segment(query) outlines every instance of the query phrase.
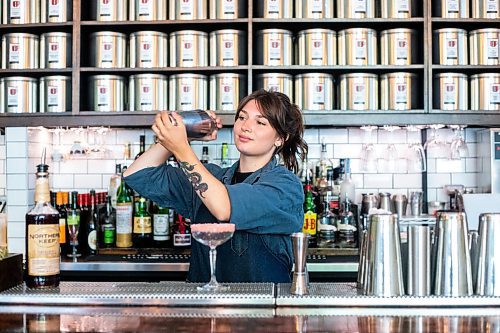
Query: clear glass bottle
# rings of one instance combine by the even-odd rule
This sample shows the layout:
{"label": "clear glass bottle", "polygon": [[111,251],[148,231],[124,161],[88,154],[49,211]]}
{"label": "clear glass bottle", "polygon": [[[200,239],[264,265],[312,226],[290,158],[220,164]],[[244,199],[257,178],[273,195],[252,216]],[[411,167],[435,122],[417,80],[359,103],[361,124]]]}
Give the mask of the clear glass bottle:
{"label": "clear glass bottle", "polygon": [[337,237],[337,216],[330,210],[329,205],[329,198],[326,198],[323,202],[323,212],[319,215],[318,220],[318,247],[323,248],[334,248]]}
{"label": "clear glass bottle", "polygon": [[203,146],[202,149],[202,155],[200,161],[200,162],[205,164],[208,163],[209,163],[209,155],[208,146]]}
{"label": "clear glass bottle", "polygon": [[329,169],[333,169],[333,164],[327,156],[327,148],[326,144],[322,141],[321,147],[321,151],[320,158],[315,167],[316,172],[315,177],[315,182],[314,184],[319,192],[322,193],[326,192],[328,186],[327,175]]}
{"label": "clear glass bottle", "polygon": [[310,184],[312,184],[312,174],[313,174],[308,162],[307,156],[302,156],[301,168],[300,169],[298,175],[303,185]]}
{"label": "clear glass bottle", "polygon": [[340,214],[337,225],[338,233],[338,242],[340,247],[347,248],[354,248],[358,246],[358,229],[355,217],[351,210],[351,202],[348,196],[346,196],[345,200],[342,204],[342,208]]}
{"label": "clear glass bottle", "polygon": [[340,199],[341,203],[345,202],[347,197],[349,199],[351,203],[355,203],[355,185],[351,177],[350,166],[350,159],[346,159],[345,161],[344,176],[342,181],[340,185]]}
{"label": "clear glass bottle", "polygon": [[115,167],[115,172],[116,173],[111,176],[109,185],[108,189],[108,193],[111,198],[111,203],[114,208],[116,207],[116,200],[118,188],[120,187],[121,181],[121,164],[116,164]]}
{"label": "clear glass bottle", "polygon": [[222,143],[221,150],[221,162],[220,166],[223,168],[230,167],[231,165],[230,161],[228,157],[228,144],[226,143]]}

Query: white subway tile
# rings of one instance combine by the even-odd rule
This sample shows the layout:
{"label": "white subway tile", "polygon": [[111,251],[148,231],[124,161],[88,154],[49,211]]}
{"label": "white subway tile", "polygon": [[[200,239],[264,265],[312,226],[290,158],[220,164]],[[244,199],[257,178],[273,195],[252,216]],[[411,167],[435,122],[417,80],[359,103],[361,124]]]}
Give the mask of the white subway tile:
{"label": "white subway tile", "polygon": [[428,201],[437,201],[437,190],[433,188],[429,188],[427,192],[427,195]]}
{"label": "white subway tile", "polygon": [[464,172],[465,170],[465,161],[463,160],[457,160],[441,159],[437,159],[436,162],[436,170],[438,173],[453,172]]}
{"label": "white subway tile", "polygon": [[465,131],[465,137],[466,143],[474,143],[478,142],[477,137],[478,132],[483,130],[485,129],[471,128],[466,128]]}
{"label": "white subway tile", "polygon": [[422,140],[421,131],[407,131],[407,142],[410,143],[423,143],[421,142]]}
{"label": "white subway tile", "polygon": [[311,160],[315,160],[320,158],[321,149],[321,145],[319,144],[308,144],[308,158],[311,162]]}
{"label": "white subway tile", "polygon": [[1,188],[0,189],[0,196],[5,196],[6,192],[5,194],[5,189]]}
{"label": "white subway tile", "polygon": [[102,177],[99,173],[99,175],[89,174],[91,175],[81,174],[79,175],[75,175],[74,178],[74,185],[76,188],[95,189],[100,189],[102,186]]}
{"label": "white subway tile", "polygon": [[7,189],[22,190],[26,190],[28,187],[28,175],[26,174],[10,174],[7,178]]}
{"label": "white subway tile", "polygon": [[20,238],[25,237],[25,222],[11,222],[9,217],[8,230],[8,237],[11,238]]}
{"label": "white subway tile", "polygon": [[[29,175],[28,173],[28,188],[26,189],[35,189],[36,181],[36,175],[34,173],[30,173]],[[53,181],[53,177],[49,177],[49,181],[50,185],[48,186],[51,186]]]}
{"label": "white subway tile", "polygon": [[364,174],[364,181],[363,183],[365,188],[369,189],[382,188],[392,188],[393,184],[393,178],[392,174]]}
{"label": "white subway tile", "polygon": [[447,185],[451,183],[451,175],[448,173],[428,173],[427,177],[428,187],[429,188],[441,188],[445,185]]}
{"label": "white subway tile", "polygon": [[407,143],[406,130],[401,129],[390,132],[388,131],[383,129],[379,129],[378,134],[378,143],[392,144],[401,143]]}
{"label": "white subway tile", "polygon": [[434,158],[427,158],[427,172],[432,173],[438,172],[436,170],[436,159]]}
{"label": "white subway tile", "polygon": [[233,132],[231,128],[223,128],[219,130],[217,135],[217,139],[214,143],[220,144],[225,143],[231,144],[234,143],[233,136]]}
{"label": "white subway tile", "polygon": [[27,206],[29,203],[28,196],[29,192],[25,190],[15,190],[9,189],[8,192],[8,204],[14,206]]}
{"label": "white subway tile", "polygon": [[[6,175],[4,173],[0,172],[0,184],[0,188],[5,189],[6,187]],[[1,165],[3,162],[3,160],[0,164],[0,170],[1,172],[2,167]]]}
{"label": "white subway tile", "polygon": [[472,187],[477,186],[477,182],[476,180],[477,174],[475,173],[454,173],[451,175],[452,179],[452,184],[460,184],[465,186],[466,187]]}
{"label": "white subway tile", "polygon": [[422,186],[422,179],[421,174],[395,174],[394,177],[394,182],[393,187],[397,189],[408,188],[421,188]]}
{"label": "white subway tile", "polygon": [[361,151],[362,145],[360,144],[339,144],[334,146],[334,158],[360,158]]}
{"label": "white subway tile", "polygon": [[5,135],[0,133],[0,145],[4,145],[5,143]]}
{"label": "white subway tile", "polygon": [[5,159],[6,157],[6,146],[4,145],[0,145],[0,159]]}
{"label": "white subway tile", "polygon": [[7,127],[5,133],[6,142],[11,142],[18,141],[23,142],[27,141],[28,137],[27,128],[25,127]]}
{"label": "white subway tile", "polygon": [[9,242],[8,244],[9,248],[9,252],[14,253],[20,253],[24,255],[25,257],[25,241],[24,237],[22,238],[9,238]]}
{"label": "white subway tile", "polygon": [[87,173],[87,160],[85,159],[81,159],[77,160],[67,160],[61,163],[60,166],[60,173],[65,174],[69,173],[76,174],[83,174]]}
{"label": "white subway tile", "polygon": [[27,206],[14,206],[10,205],[7,207],[7,211],[9,224],[13,222],[24,222],[25,220],[25,216],[29,209]]}
{"label": "white subway tile", "polygon": [[349,128],[348,131],[348,142],[339,142],[342,143],[374,143],[376,142],[375,137],[375,131],[372,131],[372,137],[370,141],[370,136],[369,132],[362,130],[358,128]]}
{"label": "white subway tile", "polygon": [[52,176],[53,182],[53,186],[52,184],[53,189],[58,190],[60,190],[65,189],[65,190],[74,188],[74,178],[73,174],[59,174],[58,176],[54,175]]}
{"label": "white subway tile", "polygon": [[114,175],[110,174],[103,174],[102,177],[102,187],[106,189],[107,192],[110,182],[110,178]]}
{"label": "white subway tile", "polygon": [[2,175],[6,173],[5,166],[5,160],[0,160],[0,175]]}
{"label": "white subway tile", "polygon": [[474,143],[467,144],[468,152],[468,157],[478,157],[478,145]]}
{"label": "white subway tile", "polygon": [[319,129],[315,128],[306,128],[303,138],[309,145],[312,144],[320,143],[319,133]]}
{"label": "white subway tile", "polygon": [[465,161],[465,170],[467,173],[472,172],[480,172],[482,168],[482,163],[481,159],[477,158],[466,158]]}
{"label": "white subway tile", "polygon": [[355,188],[360,188],[361,190],[364,186],[364,174],[353,173],[352,175],[351,173],[351,178],[354,184],[355,184]]}
{"label": "white subway tile", "polygon": [[145,133],[143,129],[118,129],[116,132],[116,144],[136,143],[138,144],[140,139],[140,135],[144,135],[144,133]]}
{"label": "white subway tile", "polygon": [[28,163],[28,159],[24,158],[8,158],[10,159],[6,159],[6,164],[7,168],[6,173],[9,174],[20,174],[25,173],[29,170],[27,170]]}
{"label": "white subway tile", "polygon": [[108,174],[114,173],[115,169],[115,160],[89,160],[88,163],[88,173],[110,173]]}
{"label": "white subway tile", "polygon": [[320,128],[319,131],[319,139],[324,138],[325,142],[330,144],[347,143],[348,143],[348,130],[346,129],[328,128]]}

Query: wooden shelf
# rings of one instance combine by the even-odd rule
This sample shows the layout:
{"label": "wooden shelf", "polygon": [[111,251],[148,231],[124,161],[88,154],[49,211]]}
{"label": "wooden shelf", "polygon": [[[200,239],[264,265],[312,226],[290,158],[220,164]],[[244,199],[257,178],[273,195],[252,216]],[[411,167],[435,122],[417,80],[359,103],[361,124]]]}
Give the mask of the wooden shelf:
{"label": "wooden shelf", "polygon": [[169,74],[173,72],[178,73],[193,73],[202,74],[205,72],[209,72],[212,74],[219,72],[245,72],[248,70],[248,66],[235,66],[227,67],[213,66],[211,67],[173,67],[151,68],[107,68],[87,67],[83,67],[79,70],[83,73],[96,74],[121,74],[148,73]]}
{"label": "wooden shelf", "polygon": [[285,66],[274,66],[252,65],[252,70],[258,73],[268,73],[272,72],[287,73],[311,73],[316,72],[336,74],[370,72],[379,73],[400,72],[411,71],[409,72],[424,71],[424,65],[406,65],[402,66],[390,65],[356,66],[350,65],[320,66],[301,66],[297,65]]}

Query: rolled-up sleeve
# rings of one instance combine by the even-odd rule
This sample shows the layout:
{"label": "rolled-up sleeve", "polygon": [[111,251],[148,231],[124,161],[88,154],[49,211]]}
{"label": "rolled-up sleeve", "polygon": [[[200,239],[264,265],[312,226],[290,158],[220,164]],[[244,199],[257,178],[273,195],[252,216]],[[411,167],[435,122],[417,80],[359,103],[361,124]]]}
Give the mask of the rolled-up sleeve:
{"label": "rolled-up sleeve", "polygon": [[242,183],[231,185],[226,185],[229,194],[231,205],[231,213],[230,222],[236,224],[237,230],[246,230],[261,234],[288,234],[300,231],[303,223],[303,204],[304,196],[301,184],[297,177],[290,173],[278,174],[268,173],[254,184]]}

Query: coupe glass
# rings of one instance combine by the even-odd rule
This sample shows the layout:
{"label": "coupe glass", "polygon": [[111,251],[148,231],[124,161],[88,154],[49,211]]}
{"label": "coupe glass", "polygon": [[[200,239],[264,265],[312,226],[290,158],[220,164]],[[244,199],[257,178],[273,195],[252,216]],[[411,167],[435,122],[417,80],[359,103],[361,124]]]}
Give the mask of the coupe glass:
{"label": "coupe glass", "polygon": [[210,249],[209,255],[210,261],[211,278],[209,282],[203,286],[197,287],[197,291],[210,292],[217,292],[229,290],[229,286],[222,285],[217,282],[215,273],[216,267],[216,257],[217,253],[216,248],[231,238],[235,230],[235,224],[225,223],[216,224],[209,223],[205,224],[191,224],[191,233],[193,238],[202,244],[208,246]]}

